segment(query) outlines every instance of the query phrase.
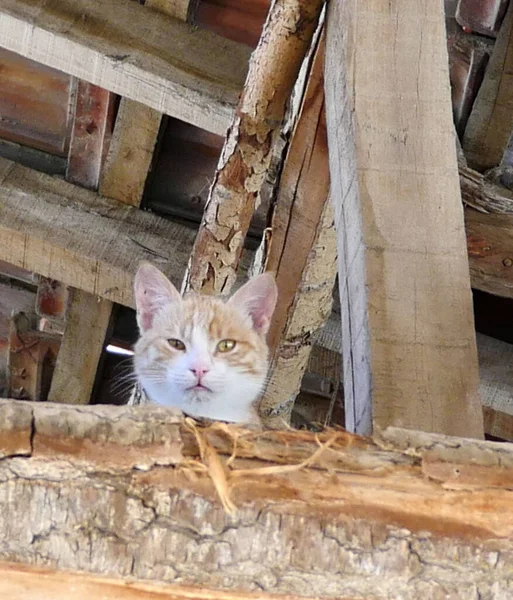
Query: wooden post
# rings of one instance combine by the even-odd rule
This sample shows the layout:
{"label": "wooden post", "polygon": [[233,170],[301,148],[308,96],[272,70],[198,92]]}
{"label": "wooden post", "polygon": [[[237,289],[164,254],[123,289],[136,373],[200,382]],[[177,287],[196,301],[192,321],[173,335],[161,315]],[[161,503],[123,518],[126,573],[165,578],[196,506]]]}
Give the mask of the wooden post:
{"label": "wooden post", "polygon": [[288,100],[303,60],[315,30],[323,3],[321,0],[275,0],[272,5],[259,43],[251,58],[247,79],[241,95],[234,120],[228,133],[191,257],[184,287],[207,293],[228,293],[233,285],[244,242],[272,156],[274,143],[279,133]]}
{"label": "wooden post", "polygon": [[325,82],[332,197],[337,228],[347,428],[365,434],[375,426],[399,425],[409,428],[479,438],[483,436],[482,412],[478,392],[478,369],[463,218],[451,110],[443,3],[424,0],[405,3],[393,0],[385,5],[377,0],[331,3],[328,11]]}
{"label": "wooden post", "polygon": [[259,409],[267,425],[279,425],[288,421],[294,401],[300,389],[301,381],[309,359],[313,335],[323,326],[330,313],[336,272],[336,240],[331,206],[328,199],[329,189],[329,174],[323,84],[324,52],[324,37],[322,37],[315,53],[299,117],[293,133],[281,176],[271,228],[272,232],[266,269],[275,272],[280,293],[268,338],[272,359],[269,382]]}
{"label": "wooden post", "polygon": [[511,131],[513,127],[513,107],[511,101],[513,90],[510,73],[513,66],[513,5],[510,4],[508,11],[500,30],[482,83],[473,106],[465,131],[462,144],[470,166],[482,171],[499,165]]}
{"label": "wooden post", "polygon": [[[509,598],[511,587],[511,554],[513,550],[513,446],[389,428],[371,440],[333,429],[318,434],[294,430],[262,432],[224,424],[203,427],[161,407],[83,407],[0,401],[0,559],[53,568],[79,570],[109,577],[139,578],[159,582],[189,585],[249,593],[310,595],[320,598],[371,598],[375,600],[434,598]],[[0,590],[10,580],[0,571]],[[108,589],[90,597],[109,598]],[[232,514],[227,514],[227,499],[232,503]]]}

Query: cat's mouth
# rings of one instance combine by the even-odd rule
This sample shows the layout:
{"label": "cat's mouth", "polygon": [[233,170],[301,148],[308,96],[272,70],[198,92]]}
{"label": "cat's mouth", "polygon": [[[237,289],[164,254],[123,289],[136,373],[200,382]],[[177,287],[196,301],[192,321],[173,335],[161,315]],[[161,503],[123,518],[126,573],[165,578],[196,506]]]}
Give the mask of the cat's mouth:
{"label": "cat's mouth", "polygon": [[188,388],[186,389],[189,391],[194,391],[198,392],[200,391],[211,392],[212,390],[206,386],[200,383],[195,384],[195,385]]}

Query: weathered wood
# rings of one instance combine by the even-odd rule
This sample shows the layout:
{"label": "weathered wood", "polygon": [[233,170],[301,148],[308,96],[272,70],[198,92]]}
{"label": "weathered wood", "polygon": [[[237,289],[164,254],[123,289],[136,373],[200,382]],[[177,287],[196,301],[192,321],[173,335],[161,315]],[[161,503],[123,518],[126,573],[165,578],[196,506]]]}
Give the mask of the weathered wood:
{"label": "weathered wood", "polygon": [[465,220],[471,279],[473,288],[504,297],[513,297],[513,215],[507,214],[486,214],[467,208],[465,212]]}
{"label": "weathered wood", "polygon": [[71,121],[70,104],[70,79],[69,75],[27,59],[0,47],[0,79],[1,103],[0,138],[48,153],[60,158],[67,157]]}
{"label": "weathered wood", "polygon": [[460,163],[459,168],[461,192],[463,202],[469,206],[477,210],[492,213],[498,213],[513,214],[513,192],[504,187],[486,179],[482,174]]}
{"label": "weathered wood", "polygon": [[511,73],[513,66],[513,5],[510,6],[499,33],[481,86],[473,106],[466,128],[462,144],[470,167],[483,171],[499,164],[513,126],[513,83]]}
{"label": "weathered wood", "polygon": [[148,7],[182,21],[192,23],[193,21],[194,11],[197,4],[197,0],[147,0],[144,5]]}
{"label": "weathered wood", "polygon": [[106,3],[99,3],[94,0],[3,0],[0,4],[0,45],[29,58],[53,67],[157,110],[211,131],[223,134],[232,120],[233,110],[244,82],[250,52],[249,48],[200,29],[192,29],[186,24],[155,11],[149,10],[130,0],[111,0]]}
{"label": "weathered wood", "polygon": [[1,139],[0,142],[0,157],[17,162],[31,168],[53,175],[64,175],[66,171],[67,161],[64,157],[54,155],[32,148]]}
{"label": "weathered wood", "polygon": [[74,118],[69,150],[66,177],[68,181],[93,190],[98,188],[100,176],[104,155],[104,148],[107,136],[110,138],[113,116],[114,95],[107,90],[78,79],[76,82]]}
{"label": "weathered wood", "polygon": [[129,306],[133,305],[132,283],[139,261],[148,260],[158,266],[178,285],[183,276],[195,233],[186,227],[96,194],[66,182],[0,159],[0,259],[104,298]]}
{"label": "weathered wood", "polygon": [[141,201],[159,130],[162,116],[159,112],[140,103],[124,98],[121,102],[109,151],[102,176],[100,187],[100,193],[106,197],[110,197],[133,206],[139,206]]}
{"label": "weathered wood", "polygon": [[194,12],[194,22],[230,39],[255,47],[259,41],[271,0],[246,0],[242,3],[238,0],[201,0]]}
{"label": "weathered wood", "polygon": [[184,287],[207,293],[228,293],[236,279],[236,271],[245,239],[271,159],[275,140],[279,134],[287,103],[304,57],[316,27],[323,0],[277,0],[271,7],[259,44],[252,55],[248,74],[231,128],[228,133],[202,221],[193,250]]}
{"label": "weathered wood", "polygon": [[272,359],[269,382],[260,405],[260,411],[268,425],[287,423],[295,399],[299,391],[310,353],[312,335],[323,326],[331,310],[332,292],[336,275],[336,242],[332,209],[328,199],[329,189],[329,174],[323,84],[324,52],[324,38],[322,38],[315,54],[300,114],[292,137],[280,180],[271,227],[272,232],[266,268],[276,273],[276,279],[280,293],[268,338]]}
{"label": "weathered wood", "polygon": [[383,7],[381,1],[373,1],[331,4],[328,10],[325,81],[332,197],[338,234],[339,275],[342,315],[346,425],[357,432],[370,432],[373,426],[395,425],[472,437],[483,437],[482,417],[478,392],[478,368],[470,289],[451,110],[443,3],[424,0],[406,4],[395,0]]}
{"label": "weathered wood", "polygon": [[[436,598],[508,597],[512,590],[510,566],[513,549],[513,449],[511,445],[487,443],[394,429],[380,433],[375,442],[332,430],[317,435],[300,431],[256,432],[230,426],[196,427],[205,462],[201,462],[196,434],[171,411],[162,408],[68,407],[44,404],[2,402],[0,406],[0,502],[0,559],[121,577],[126,576],[206,587],[303,595],[315,591],[316,596],[409,600]],[[227,515],[217,495],[223,491],[223,472],[236,513]],[[218,478],[215,490],[209,476]]]}
{"label": "weathered wood", "polygon": [[25,400],[44,401],[48,399],[49,386],[54,368],[60,342],[59,336],[45,333],[36,329],[34,325],[33,313],[22,313],[17,311],[12,318],[11,329],[9,337],[9,349],[7,369],[8,375],[8,396]]}
{"label": "weathered wood", "polygon": [[[134,580],[101,578],[79,572],[66,572],[11,563],[0,562],[0,597],[12,600],[55,600],[59,598],[66,599],[72,590],[73,600],[88,600],[92,599],[111,600],[301,600],[305,596],[275,595],[267,594],[259,590],[250,593],[227,591],[218,591],[179,585],[169,585]],[[347,598],[339,600],[352,600]]]}
{"label": "weathered wood", "polygon": [[65,402],[75,404],[87,404],[90,400],[111,314],[112,304],[109,300],[98,298],[82,290],[72,289],[70,293],[70,301],[66,321],[66,327],[59,352],[48,399],[54,402]]}

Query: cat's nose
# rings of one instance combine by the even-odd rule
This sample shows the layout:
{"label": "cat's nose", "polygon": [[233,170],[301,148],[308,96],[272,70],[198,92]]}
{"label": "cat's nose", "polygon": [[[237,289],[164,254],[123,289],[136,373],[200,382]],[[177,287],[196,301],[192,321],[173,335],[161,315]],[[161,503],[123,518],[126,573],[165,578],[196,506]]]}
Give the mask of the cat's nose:
{"label": "cat's nose", "polygon": [[190,371],[195,375],[198,380],[198,381],[208,373],[210,369],[206,366],[203,365],[199,366],[195,366],[190,368]]}

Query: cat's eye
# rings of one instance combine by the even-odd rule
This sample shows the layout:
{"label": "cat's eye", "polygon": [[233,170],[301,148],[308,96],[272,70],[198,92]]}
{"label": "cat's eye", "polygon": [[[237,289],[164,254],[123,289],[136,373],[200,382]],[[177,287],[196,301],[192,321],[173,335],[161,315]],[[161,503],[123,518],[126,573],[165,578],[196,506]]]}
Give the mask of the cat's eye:
{"label": "cat's eye", "polygon": [[177,339],[168,339],[167,341],[170,346],[175,349],[179,351],[183,351],[185,350],[185,346],[183,342],[181,340]]}
{"label": "cat's eye", "polygon": [[217,346],[216,350],[221,353],[225,353],[230,351],[234,349],[236,345],[235,341],[230,339],[226,339],[219,342]]}

